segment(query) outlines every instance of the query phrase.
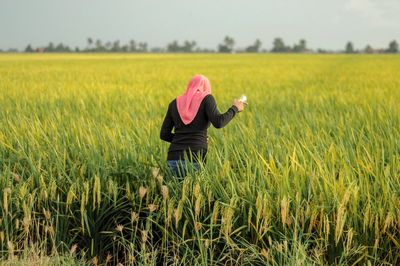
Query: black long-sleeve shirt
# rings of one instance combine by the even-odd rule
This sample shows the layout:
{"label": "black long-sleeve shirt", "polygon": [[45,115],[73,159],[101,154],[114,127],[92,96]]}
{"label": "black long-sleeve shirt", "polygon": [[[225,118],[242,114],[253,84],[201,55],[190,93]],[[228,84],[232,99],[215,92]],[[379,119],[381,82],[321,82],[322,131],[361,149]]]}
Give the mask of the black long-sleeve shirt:
{"label": "black long-sleeve shirt", "polygon": [[[237,107],[233,105],[225,113],[221,114],[217,107],[214,97],[210,94],[203,99],[201,103],[198,111],[194,119],[190,124],[186,125],[183,123],[177,110],[176,99],[170,103],[160,132],[160,138],[163,140],[171,143],[168,152],[167,160],[173,160],[184,159],[184,154],[190,150],[192,154],[199,154],[204,161],[208,146],[207,135],[207,130],[211,123],[215,128],[221,128],[229,123],[238,111]],[[174,128],[174,134],[172,131]]]}

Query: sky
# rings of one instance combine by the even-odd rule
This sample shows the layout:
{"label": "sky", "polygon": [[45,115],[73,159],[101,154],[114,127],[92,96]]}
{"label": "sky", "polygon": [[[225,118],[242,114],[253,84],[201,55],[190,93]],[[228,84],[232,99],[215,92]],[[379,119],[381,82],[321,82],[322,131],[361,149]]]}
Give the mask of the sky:
{"label": "sky", "polygon": [[373,47],[387,47],[389,42],[395,39],[400,43],[400,0],[200,0],[79,0],[0,0],[0,49],[16,48],[23,49],[29,44],[35,47],[44,46],[51,42],[57,44],[61,42],[72,47],[78,46],[82,48],[87,46],[87,38],[100,39],[104,42],[118,40],[123,44],[131,40],[147,42],[150,47],[164,47],[171,41],[195,40],[199,47],[216,49],[226,35],[233,37],[236,43],[235,48],[243,48],[253,43],[258,38],[263,42],[263,48],[270,49],[274,38],[279,36],[289,45],[296,43],[302,38],[306,39],[309,47],[314,49],[321,48],[332,50],[343,49],[347,41],[352,41],[355,47],[361,49],[369,44]]}

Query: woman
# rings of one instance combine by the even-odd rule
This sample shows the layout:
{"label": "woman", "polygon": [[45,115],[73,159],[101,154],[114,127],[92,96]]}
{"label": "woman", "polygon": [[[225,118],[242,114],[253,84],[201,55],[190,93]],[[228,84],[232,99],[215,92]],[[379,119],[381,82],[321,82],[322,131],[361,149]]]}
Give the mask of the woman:
{"label": "woman", "polygon": [[[199,166],[199,161],[205,162],[208,144],[207,130],[211,122],[215,128],[221,128],[228,124],[238,112],[244,111],[244,103],[240,101],[235,100],[233,105],[224,113],[220,114],[214,98],[211,94],[211,85],[208,79],[202,75],[196,75],[190,81],[184,94],[179,96],[170,103],[161,129],[160,136],[161,139],[171,143],[168,151],[167,162],[170,169],[175,176],[182,177],[186,174],[186,167],[192,167],[197,170]],[[185,159],[190,161],[189,165]],[[174,133],[171,132],[174,128]]]}

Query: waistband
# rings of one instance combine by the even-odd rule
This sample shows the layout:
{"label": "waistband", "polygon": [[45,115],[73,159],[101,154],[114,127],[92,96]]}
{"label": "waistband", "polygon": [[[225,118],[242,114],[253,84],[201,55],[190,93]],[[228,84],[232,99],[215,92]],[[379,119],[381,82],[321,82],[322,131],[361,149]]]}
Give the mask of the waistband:
{"label": "waistband", "polygon": [[196,151],[190,150],[185,150],[169,151],[168,153],[167,160],[183,160],[187,159],[191,161],[200,161],[205,162],[206,160],[207,149],[202,149],[200,150],[194,150]]}

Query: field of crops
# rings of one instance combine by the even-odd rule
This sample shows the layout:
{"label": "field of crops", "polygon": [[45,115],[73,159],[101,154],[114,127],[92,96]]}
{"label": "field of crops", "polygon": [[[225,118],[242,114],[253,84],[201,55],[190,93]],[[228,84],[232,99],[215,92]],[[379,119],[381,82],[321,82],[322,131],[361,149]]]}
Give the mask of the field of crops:
{"label": "field of crops", "polygon": [[[129,264],[178,264],[245,265],[264,264],[277,265],[386,263],[400,265],[400,56],[378,55],[114,55],[81,54],[75,55],[21,55],[0,55],[0,259],[10,262],[22,259],[33,260],[44,257],[58,257],[58,263]],[[159,140],[159,130],[169,102],[183,92],[189,79],[198,72],[210,78],[213,93],[221,111],[225,111],[236,97],[246,93],[250,105],[224,129],[209,129],[209,148],[207,164],[198,173],[190,173],[181,184],[166,173],[165,162],[168,144]]]}

